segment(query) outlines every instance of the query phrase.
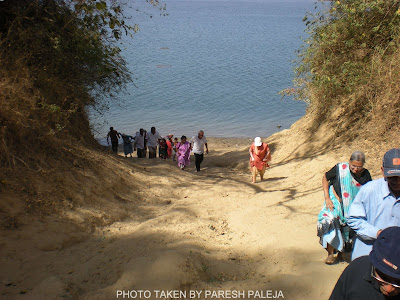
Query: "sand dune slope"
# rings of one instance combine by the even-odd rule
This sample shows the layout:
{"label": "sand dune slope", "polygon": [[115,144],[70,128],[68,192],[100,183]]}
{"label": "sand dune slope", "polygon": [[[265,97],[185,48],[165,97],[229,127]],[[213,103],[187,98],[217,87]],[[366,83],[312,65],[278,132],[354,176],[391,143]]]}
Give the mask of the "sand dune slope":
{"label": "sand dune slope", "polygon": [[[242,299],[267,298],[281,293],[285,299],[327,299],[339,275],[347,264],[341,263],[331,266],[324,265],[325,252],[319,244],[316,234],[316,218],[322,203],[321,177],[324,172],[339,161],[345,160],[350,153],[323,152],[318,145],[305,141],[298,126],[290,131],[284,131],[265,140],[271,145],[273,159],[264,181],[252,185],[248,165],[248,150],[251,140],[227,139],[209,139],[210,154],[206,155],[201,173],[195,173],[193,164],[185,171],[180,171],[173,161],[126,159],[120,156],[119,161],[127,184],[132,187],[132,192],[117,196],[107,204],[104,200],[97,210],[82,207],[66,212],[63,219],[47,217],[43,224],[37,223],[15,231],[3,232],[1,238],[1,295],[9,299],[122,299],[118,291],[130,292],[130,298],[168,299],[189,297],[190,290],[199,292],[194,298],[201,299],[234,298],[235,294]],[[85,231],[75,226],[79,214],[115,215],[115,222],[103,227],[89,225],[95,230]],[[170,290],[180,291],[182,295],[163,293]],[[323,143],[327,136],[322,136],[318,139]],[[138,294],[142,290],[148,294]]]}

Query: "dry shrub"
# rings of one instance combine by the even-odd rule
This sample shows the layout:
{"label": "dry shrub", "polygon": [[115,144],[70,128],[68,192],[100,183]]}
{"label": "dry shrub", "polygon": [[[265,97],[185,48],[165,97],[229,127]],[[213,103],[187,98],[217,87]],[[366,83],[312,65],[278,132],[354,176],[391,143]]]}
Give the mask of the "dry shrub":
{"label": "dry shrub", "polygon": [[109,94],[119,90],[130,80],[130,75],[126,68],[124,59],[120,55],[120,50],[115,43],[120,37],[122,32],[132,30],[124,22],[121,8],[117,2],[109,6],[91,1],[75,1],[69,2],[53,0],[44,1],[34,0],[23,0],[19,1],[6,1],[0,5],[0,73],[2,80],[0,84],[1,91],[0,98],[0,138],[1,144],[0,167],[12,167],[19,163],[31,168],[35,160],[34,155],[25,155],[37,153],[57,151],[64,142],[94,142],[85,110],[88,106],[98,104]]}
{"label": "dry shrub", "polygon": [[[400,139],[398,133],[400,129],[400,83],[400,54],[396,52],[391,55],[381,55],[376,53],[370,62],[372,66],[368,75],[368,81],[364,84],[360,84],[354,92],[348,95],[337,97],[334,103],[330,102],[328,106],[322,101],[314,101],[308,109],[307,113],[311,118],[309,129],[311,135],[323,125],[328,125],[334,133],[335,138],[335,143],[340,142],[351,143],[356,140],[369,147],[372,142],[378,146],[385,148],[400,147]],[[322,95],[318,95],[312,94],[312,98],[322,97]]]}
{"label": "dry shrub", "polygon": [[378,66],[373,70],[375,71],[371,76],[371,85],[378,87],[370,99],[371,111],[371,120],[376,127],[378,135],[383,135],[394,129],[398,129],[400,118],[400,55],[397,51],[388,61],[375,64]]}
{"label": "dry shrub", "polygon": [[28,69],[20,65],[18,70],[14,72],[7,72],[4,68],[0,74],[3,79],[0,86],[1,91],[0,98],[0,168],[12,168],[18,165],[30,168],[34,168],[41,165],[39,157],[47,152],[56,151],[65,143],[76,142],[84,139],[88,143],[93,143],[94,141],[90,131],[88,119],[83,109],[68,116],[57,110],[52,111],[42,107],[43,97],[38,89],[35,88],[30,78]]}
{"label": "dry shrub", "polygon": [[[57,111],[52,112],[42,106],[43,96],[40,89],[36,88],[31,78],[29,68],[21,64],[17,64],[10,70],[4,67],[0,69],[0,125],[0,192],[8,190],[19,196],[15,201],[25,201],[24,205],[27,211],[45,213],[50,213],[67,204],[64,196],[70,188],[74,189],[79,186],[64,186],[62,178],[56,174],[63,170],[67,171],[73,169],[77,172],[80,166],[87,166],[94,169],[96,168],[89,158],[85,158],[78,149],[86,146],[100,148],[92,136],[87,117],[83,110],[77,110],[68,116]],[[0,65],[5,66],[4,58],[0,56]],[[60,95],[66,92],[61,88],[57,90]],[[58,127],[63,124],[62,128]]]}
{"label": "dry shrub", "polygon": [[372,139],[377,143],[392,143],[388,146],[398,145],[398,138],[391,134],[399,130],[399,110],[400,106],[398,85],[399,75],[400,20],[398,8],[400,4],[396,0],[382,1],[375,0],[367,1],[360,0],[348,1],[326,1],[318,0],[315,12],[309,14],[304,18],[310,34],[304,47],[300,50],[298,66],[296,70],[297,75],[294,92],[301,99],[306,99],[310,105],[308,112],[313,121],[309,128],[311,136],[321,125],[328,125],[336,138],[335,143],[348,143],[356,140],[367,141]]}

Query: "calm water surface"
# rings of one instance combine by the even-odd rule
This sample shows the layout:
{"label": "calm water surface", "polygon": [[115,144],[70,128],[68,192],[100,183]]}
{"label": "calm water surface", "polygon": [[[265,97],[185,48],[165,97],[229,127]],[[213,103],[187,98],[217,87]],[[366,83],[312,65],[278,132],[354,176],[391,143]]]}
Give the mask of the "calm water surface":
{"label": "calm water surface", "polygon": [[[288,97],[282,100],[277,92],[291,86],[294,75],[292,60],[296,58],[296,51],[301,45],[305,27],[302,21],[306,11],[313,10],[313,2],[304,0],[292,2],[246,1],[166,1],[168,16],[162,17],[148,7],[143,9],[148,12],[139,14],[133,9],[127,11],[140,26],[140,31],[130,40],[126,39],[123,44],[123,53],[134,76],[134,84],[128,84],[127,93],[120,93],[117,98],[120,104],[112,106],[105,116],[92,115],[91,120],[98,138],[102,139],[110,126],[125,134],[134,134],[141,126],[149,131],[151,126],[155,126],[162,136],[173,132],[174,136],[186,135],[191,136],[201,129],[205,130],[206,136],[222,137],[265,137],[280,130],[288,128],[305,113],[306,103],[295,101]],[[150,18],[151,12],[155,16]]]}

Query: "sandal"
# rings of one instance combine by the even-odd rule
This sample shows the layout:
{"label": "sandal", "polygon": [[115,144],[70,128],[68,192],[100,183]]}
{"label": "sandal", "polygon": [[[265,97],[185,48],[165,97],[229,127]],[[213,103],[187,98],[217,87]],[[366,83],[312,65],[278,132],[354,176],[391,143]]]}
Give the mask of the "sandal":
{"label": "sandal", "polygon": [[331,265],[335,263],[336,261],[336,259],[333,254],[329,254],[327,258],[325,260],[325,264]]}

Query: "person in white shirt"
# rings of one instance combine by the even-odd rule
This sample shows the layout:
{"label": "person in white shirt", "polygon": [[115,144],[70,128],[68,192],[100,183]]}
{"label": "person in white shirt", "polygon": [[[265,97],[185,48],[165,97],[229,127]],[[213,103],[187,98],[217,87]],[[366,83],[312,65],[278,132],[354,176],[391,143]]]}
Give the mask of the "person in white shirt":
{"label": "person in white shirt", "polygon": [[200,170],[200,166],[203,160],[204,156],[204,145],[206,149],[206,153],[209,153],[208,149],[207,140],[202,130],[200,130],[197,136],[193,136],[190,143],[191,143],[191,148],[195,156],[195,160],[196,170],[198,173]]}
{"label": "person in white shirt", "polygon": [[158,143],[159,145],[159,141],[161,138],[160,134],[157,132],[155,127],[151,127],[151,132],[147,134],[147,144],[149,152],[149,158],[156,158],[157,148]]}
{"label": "person in white shirt", "polygon": [[145,158],[146,156],[146,141],[147,143],[146,136],[146,131],[142,128],[140,128],[139,132],[136,133],[134,140],[134,148],[137,149],[137,157],[140,158]]}

